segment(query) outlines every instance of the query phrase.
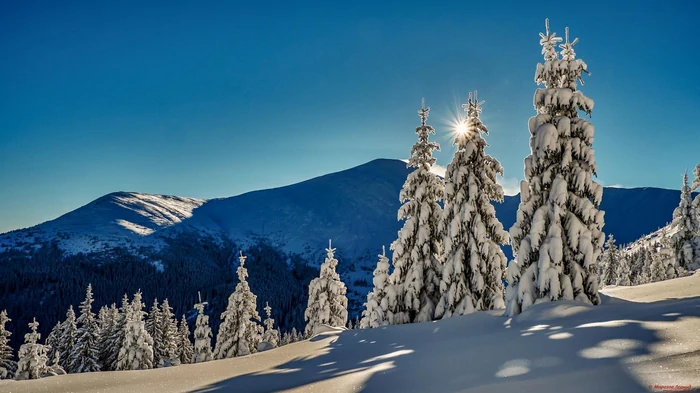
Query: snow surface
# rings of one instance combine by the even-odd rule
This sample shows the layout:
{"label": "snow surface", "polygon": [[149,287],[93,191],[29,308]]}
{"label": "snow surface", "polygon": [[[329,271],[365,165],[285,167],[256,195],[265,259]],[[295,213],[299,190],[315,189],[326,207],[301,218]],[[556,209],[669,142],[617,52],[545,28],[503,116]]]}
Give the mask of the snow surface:
{"label": "snow surface", "polygon": [[700,386],[700,336],[700,272],[692,276],[633,287],[614,287],[603,289],[603,304],[599,306],[563,301],[535,305],[516,317],[509,319],[502,316],[502,311],[485,311],[439,321],[362,330],[331,329],[308,340],[248,356],[197,364],[143,371],[105,372],[58,376],[31,381],[0,381],[0,391],[17,393],[30,392],[209,392],[420,392],[512,392],[521,393],[551,391],[583,392],[638,392],[661,391],[655,385]]}

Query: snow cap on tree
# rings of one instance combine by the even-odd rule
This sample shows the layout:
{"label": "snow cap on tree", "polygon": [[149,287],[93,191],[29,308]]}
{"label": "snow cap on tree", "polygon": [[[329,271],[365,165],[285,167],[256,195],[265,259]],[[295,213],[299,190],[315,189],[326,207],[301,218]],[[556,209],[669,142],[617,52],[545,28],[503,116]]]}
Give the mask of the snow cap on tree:
{"label": "snow cap on tree", "polygon": [[398,235],[398,239],[392,243],[394,269],[391,277],[392,287],[389,291],[388,305],[389,311],[393,316],[393,323],[419,322],[433,320],[436,305],[440,298],[439,286],[442,269],[439,257],[442,253],[438,229],[439,221],[442,211],[439,202],[444,196],[444,182],[430,170],[436,161],[432,154],[434,150],[439,150],[439,145],[435,142],[429,141],[429,135],[435,133],[434,128],[427,124],[430,108],[426,108],[423,101],[422,108],[418,111],[422,124],[415,129],[419,140],[414,144],[407,167],[416,168],[407,177],[399,196],[402,205],[398,212],[398,220],[406,220]]}
{"label": "snow cap on tree", "polygon": [[202,302],[200,293],[198,291],[198,296],[199,302],[194,305],[194,307],[198,313],[196,320],[194,335],[194,342],[192,363],[199,363],[213,360],[211,344],[212,331],[208,324],[209,318],[204,312],[204,306],[208,304],[207,302]]}
{"label": "snow cap on tree", "polygon": [[573,300],[596,305],[600,303],[598,292],[598,259],[602,252],[604,212],[600,210],[603,188],[592,179],[597,173],[593,146],[594,126],[578,115],[579,110],[590,115],[594,102],[576,89],[583,73],[588,73],[586,64],[576,57],[572,47],[578,40],[569,43],[568,28],[564,45],[560,44],[564,58],[558,59],[553,45],[555,38],[547,23],[547,34],[541,34],[545,63],[537,66],[535,81],[544,87],[536,90],[533,100],[537,115],[529,121],[531,154],[525,159],[525,180],[521,182],[521,199],[515,223],[510,232],[515,260],[510,263],[507,271],[508,287],[506,291],[506,314],[513,317],[538,301]]}
{"label": "snow cap on tree", "polygon": [[341,281],[336,269],[338,262],[334,255],[335,250],[332,246],[330,238],[329,245],[326,250],[327,254],[326,258],[320,269],[320,273],[319,277],[312,280],[309,285],[309,292],[308,305],[304,313],[306,323],[305,334],[308,338],[315,333],[320,326],[324,325],[328,325],[332,327],[345,327],[348,315],[347,309],[348,301],[346,294],[346,285]]}
{"label": "snow cap on tree", "polygon": [[503,189],[497,182],[497,175],[503,175],[503,168],[496,159],[485,153],[485,149],[488,145],[482,134],[487,135],[489,131],[480,119],[483,102],[478,100],[476,92],[469,94],[468,103],[463,105],[466,115],[466,123],[463,132],[457,132],[453,143],[457,149],[445,175],[445,205],[439,229],[444,239],[445,259],[440,286],[441,298],[437,306],[435,316],[443,318],[477,311],[504,308],[502,276],[506,266],[506,258],[500,246],[508,242],[509,236],[496,216],[492,201],[503,202]]}
{"label": "snow cap on tree", "polygon": [[0,314],[0,379],[10,379],[14,378],[14,375],[17,368],[17,364],[14,361],[13,351],[9,344],[9,338],[12,333],[6,330],[6,324],[11,321],[5,309]]}
{"label": "snow cap on tree", "polygon": [[47,351],[47,347],[39,343],[41,336],[37,331],[39,324],[35,318],[28,325],[32,332],[25,334],[25,343],[20,348],[18,355],[17,372],[16,370],[15,379],[20,380],[39,379],[48,371],[47,363],[48,359],[46,355]]}

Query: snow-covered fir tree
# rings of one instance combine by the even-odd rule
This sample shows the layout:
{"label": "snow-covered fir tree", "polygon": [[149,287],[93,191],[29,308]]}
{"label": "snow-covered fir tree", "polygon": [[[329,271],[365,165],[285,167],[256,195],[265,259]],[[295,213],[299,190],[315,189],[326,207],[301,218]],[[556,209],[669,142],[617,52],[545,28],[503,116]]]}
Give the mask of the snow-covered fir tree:
{"label": "snow-covered fir tree", "polygon": [[630,279],[631,273],[630,265],[627,259],[622,256],[620,256],[618,267],[616,274],[616,280],[615,285],[622,286],[628,286],[632,284]]}
{"label": "snow-covered fir tree", "polygon": [[153,338],[154,344],[154,363],[158,365],[160,358],[161,349],[160,336],[161,336],[159,330],[161,327],[161,313],[159,303],[157,298],[155,298],[148,315],[145,321],[145,328],[149,335]]}
{"label": "snow-covered fir tree", "polygon": [[299,334],[295,327],[293,327],[291,333],[291,338],[290,342],[294,342],[301,341],[302,339]]}
{"label": "snow-covered fir tree", "polygon": [[17,368],[17,365],[14,360],[13,351],[9,344],[9,338],[12,333],[6,330],[6,324],[11,321],[6,310],[0,311],[0,379],[10,379],[14,378],[14,375]]}
{"label": "snow-covered fir tree", "polygon": [[145,328],[144,317],[147,313],[143,311],[142,295],[140,289],[134,296],[132,301],[126,309],[125,322],[125,333],[121,348],[120,347],[117,363],[116,370],[140,370],[153,368],[153,339],[148,333]]}
{"label": "snow-covered fir tree", "polygon": [[433,320],[436,305],[440,298],[440,280],[442,272],[440,257],[442,253],[438,228],[442,211],[438,202],[444,197],[444,182],[430,170],[436,161],[432,154],[434,150],[439,150],[439,145],[435,142],[429,141],[429,135],[435,133],[434,128],[427,124],[430,109],[423,104],[419,112],[422,124],[415,129],[418,139],[412,149],[408,167],[415,168],[408,176],[402,188],[399,198],[402,205],[398,212],[398,220],[406,220],[398,235],[398,239],[392,243],[394,269],[391,278],[393,288],[388,299],[389,311],[393,317],[393,323],[419,322]]}
{"label": "snow-covered fir tree", "polygon": [[59,320],[46,337],[45,344],[47,347],[47,358],[52,361],[60,352],[59,347],[61,338],[63,334],[63,325]]}
{"label": "snow-covered fir tree", "polygon": [[356,328],[364,329],[369,328],[374,328],[391,324],[394,316],[390,313],[387,292],[390,288],[389,261],[386,255],[384,246],[382,246],[382,254],[378,255],[379,258],[375,269],[373,273],[373,290],[368,293],[365,308],[362,313],[362,318]]}
{"label": "snow-covered fir tree", "polygon": [[673,246],[676,258],[680,266],[687,269],[693,267],[696,252],[695,247],[695,235],[693,203],[691,189],[688,183],[688,173],[683,174],[683,182],[679,206],[673,211],[673,220],[671,225],[677,230],[672,237]]}
{"label": "snow-covered fir tree", "polygon": [[550,32],[547,20],[545,34],[540,33],[545,63],[537,66],[535,81],[545,87],[537,89],[533,100],[537,115],[529,121],[531,154],[525,159],[525,180],[521,182],[521,198],[515,223],[510,232],[515,260],[510,263],[507,272],[508,286],[506,292],[506,315],[514,316],[539,301],[574,300],[595,305],[599,304],[597,263],[604,241],[604,212],[599,210],[603,189],[593,178],[597,172],[593,146],[594,126],[586,120],[579,117],[579,110],[590,115],[594,102],[576,89],[583,73],[588,73],[586,63],[576,58],[573,47],[578,41],[569,42],[567,27],[565,44],[561,44],[561,60],[554,46],[563,40]]}
{"label": "snow-covered fir tree", "polygon": [[190,333],[186,318],[184,314],[183,314],[178,327],[178,337],[177,341],[178,349],[178,354],[179,360],[181,364],[188,364],[192,363],[194,350],[193,345],[190,339]]}
{"label": "snow-covered fir tree", "polygon": [[329,246],[326,250],[327,255],[324,262],[320,268],[320,273],[319,277],[312,280],[309,285],[309,292],[308,305],[305,311],[304,317],[306,322],[305,335],[309,337],[314,334],[319,327],[325,324],[334,327],[344,327],[347,321],[348,315],[347,309],[348,301],[346,294],[347,289],[336,270],[338,262],[334,255],[335,251],[329,239]]}
{"label": "snow-covered fir tree", "polygon": [[246,258],[241,251],[239,259],[240,265],[237,270],[239,281],[234,292],[230,295],[227,308],[221,315],[221,322],[217,336],[214,357],[218,359],[222,359],[247,355],[256,351],[262,335],[262,327],[256,322],[261,320],[256,307],[257,297],[251,291],[247,281],[248,274],[245,265]]}
{"label": "snow-covered fir tree", "polygon": [[41,336],[37,331],[39,324],[35,319],[28,325],[31,330],[30,333],[25,334],[25,343],[19,348],[17,368],[15,375],[15,379],[20,380],[39,379],[47,372],[47,363],[48,359],[46,355],[47,351],[46,346],[39,343]]}
{"label": "snow-covered fir tree", "polygon": [[281,340],[280,342],[280,346],[283,346],[289,344],[291,340],[290,339],[290,333],[287,331],[282,334]]}
{"label": "snow-covered fir tree", "polygon": [[274,320],[271,316],[271,308],[266,301],[266,305],[264,309],[266,314],[266,318],[263,322],[265,327],[264,335],[262,340],[270,344],[273,349],[278,346],[280,339],[279,335],[279,331],[274,328]]}
{"label": "snow-covered fir tree", "polygon": [[99,339],[99,327],[91,308],[93,301],[93,297],[91,283],[87,287],[85,300],[80,305],[80,315],[76,321],[78,326],[76,343],[73,347],[71,352],[69,368],[72,373],[95,372],[100,370],[98,347]]}
{"label": "snow-covered fir tree", "polygon": [[[694,243],[693,241],[694,256],[693,265],[687,269],[691,270],[700,268],[700,195],[697,195],[693,200],[691,207],[692,227],[694,234]],[[691,191],[696,191],[700,189],[700,163],[693,169],[694,179],[691,187]]]}
{"label": "snow-covered fir tree", "polygon": [[117,321],[118,315],[118,311],[114,302],[110,307],[104,306],[99,310],[97,319],[100,332],[100,338],[98,344],[98,357],[102,371],[110,371],[108,356],[111,351],[115,350],[111,345],[111,338],[114,333],[114,331]]}
{"label": "snow-covered fir tree", "polygon": [[457,149],[445,175],[445,194],[444,211],[439,228],[444,240],[445,258],[440,286],[441,298],[435,311],[435,318],[443,318],[470,313],[476,311],[504,308],[503,276],[506,265],[506,258],[500,246],[508,242],[509,236],[496,216],[492,201],[502,202],[504,194],[501,186],[497,182],[497,176],[503,175],[503,167],[496,159],[485,153],[485,149],[488,145],[482,134],[488,135],[488,130],[480,118],[481,104],[475,92],[469,94],[468,104],[462,105],[467,114],[464,130],[456,132],[453,144]]}
{"label": "snow-covered fir tree", "polygon": [[156,350],[155,343],[154,346],[154,362],[156,361],[155,352],[159,352],[157,366],[164,366],[179,364],[178,341],[178,333],[177,322],[167,299],[165,299],[161,306],[161,311],[159,321],[159,327],[156,334],[158,334],[160,346]]}
{"label": "snow-covered fir tree", "polygon": [[66,319],[62,322],[61,335],[58,340],[59,364],[69,373],[74,373],[78,371],[72,369],[73,361],[72,362],[73,349],[76,347],[78,338],[78,330],[75,313],[72,304],[66,313]]}
{"label": "snow-covered fir tree", "polygon": [[126,334],[127,316],[130,306],[128,296],[124,293],[120,308],[111,307],[110,311],[113,315],[115,322],[111,332],[101,335],[102,342],[100,346],[102,352],[100,357],[104,359],[102,364],[105,369],[113,371],[118,370],[117,368],[120,350],[122,348]]}
{"label": "snow-covered fir tree", "polygon": [[194,335],[194,341],[192,363],[199,363],[213,360],[213,355],[211,345],[212,330],[209,326],[209,317],[204,312],[204,307],[208,302],[201,302],[201,294],[198,293],[199,298],[199,302],[194,305],[194,307],[198,313],[196,320]]}
{"label": "snow-covered fir tree", "polygon": [[615,285],[618,278],[617,274],[619,269],[620,261],[620,254],[615,242],[615,240],[612,234],[610,234],[605,244],[605,249],[600,264],[601,273],[600,274],[601,285]]}
{"label": "snow-covered fir tree", "polygon": [[59,352],[55,350],[54,355],[50,360],[50,364],[47,367],[47,369],[44,375],[47,376],[51,376],[62,375],[67,374],[65,370],[59,363]]}

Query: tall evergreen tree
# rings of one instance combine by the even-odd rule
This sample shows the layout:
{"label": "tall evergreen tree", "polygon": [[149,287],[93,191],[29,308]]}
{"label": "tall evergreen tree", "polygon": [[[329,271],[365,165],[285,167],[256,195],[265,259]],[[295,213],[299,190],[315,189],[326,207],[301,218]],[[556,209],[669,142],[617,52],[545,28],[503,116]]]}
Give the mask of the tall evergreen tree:
{"label": "tall evergreen tree", "polygon": [[385,247],[382,245],[382,254],[378,255],[379,258],[375,269],[373,273],[373,290],[368,293],[365,308],[362,313],[362,318],[356,328],[364,329],[369,328],[374,328],[391,324],[393,320],[393,316],[389,310],[387,291],[392,291],[393,289],[390,284],[389,277],[389,261],[385,253]]}
{"label": "tall evergreen tree", "polygon": [[158,349],[159,353],[158,366],[173,365],[179,363],[178,344],[178,332],[177,323],[171,308],[167,299],[165,299],[161,305],[160,326],[157,333],[159,336],[160,347]]}
{"label": "tall evergreen tree", "polygon": [[683,185],[681,189],[681,197],[679,205],[674,211],[672,225],[677,230],[672,237],[673,246],[677,261],[681,267],[688,269],[693,267],[696,252],[695,248],[694,239],[696,235],[694,225],[694,215],[691,189],[688,183],[688,176],[686,172],[683,176]]}
{"label": "tall evergreen tree", "polygon": [[212,330],[209,326],[209,317],[204,312],[204,307],[208,302],[201,302],[201,295],[198,292],[199,302],[193,306],[198,312],[194,334],[194,343],[192,363],[199,363],[213,360],[213,355],[211,345]]}
{"label": "tall evergreen tree", "polygon": [[[694,256],[693,265],[688,268],[688,270],[692,270],[700,268],[700,195],[697,195],[693,200],[691,207],[692,226],[692,230],[694,234],[693,248],[694,252]],[[694,179],[691,187],[691,191],[696,191],[700,189],[700,163],[693,170]]]}
{"label": "tall evergreen tree", "polygon": [[436,318],[467,314],[476,311],[503,308],[503,276],[506,265],[506,257],[499,246],[508,242],[509,236],[496,216],[492,201],[502,202],[504,194],[501,186],[496,181],[498,175],[503,175],[503,168],[496,159],[485,153],[485,149],[488,145],[481,133],[488,135],[488,130],[480,118],[482,104],[475,93],[469,95],[468,103],[463,106],[467,114],[464,132],[457,132],[453,143],[457,149],[446,171],[444,212],[440,224],[446,254],[440,286],[441,299],[436,309]]}
{"label": "tall evergreen tree", "polygon": [[60,341],[63,334],[63,325],[59,320],[47,336],[45,342],[47,349],[47,358],[52,361],[56,356],[60,354]]}
{"label": "tall evergreen tree", "polygon": [[279,333],[274,327],[274,320],[271,316],[271,308],[266,301],[266,306],[264,309],[266,314],[266,318],[263,322],[265,327],[263,338],[263,342],[264,341],[270,344],[272,348],[277,347],[280,340]]}
{"label": "tall evergreen tree", "polygon": [[153,303],[145,322],[145,328],[149,335],[153,338],[154,344],[153,343],[154,353],[154,364],[159,364],[161,359],[162,347],[160,329],[162,327],[161,318],[161,313],[157,297]]}
{"label": "tall evergreen tree", "polygon": [[329,239],[329,248],[326,249],[327,255],[325,260],[320,269],[320,273],[319,277],[312,280],[309,285],[309,293],[308,304],[304,315],[306,323],[305,334],[308,336],[315,334],[317,328],[324,324],[336,327],[345,327],[348,316],[347,308],[348,300],[346,294],[347,289],[336,270],[338,262],[334,255],[335,250]]}
{"label": "tall evergreen tree", "polygon": [[15,379],[20,380],[39,379],[48,371],[47,363],[48,359],[46,355],[47,351],[46,346],[39,343],[41,336],[37,331],[39,324],[34,317],[33,322],[27,324],[32,332],[25,334],[25,343],[19,348],[18,357],[17,370],[15,374]]}
{"label": "tall evergreen tree", "polygon": [[554,46],[562,40],[550,31],[546,21],[546,34],[540,33],[545,63],[537,66],[535,81],[545,87],[537,89],[533,101],[538,114],[529,121],[531,154],[525,159],[525,180],[521,182],[521,199],[515,223],[510,232],[515,260],[510,263],[507,274],[509,285],[506,291],[506,314],[510,316],[518,314],[539,300],[575,300],[595,305],[599,304],[597,263],[604,241],[604,212],[599,210],[603,189],[593,178],[597,172],[593,146],[594,126],[586,120],[579,117],[579,110],[590,115],[594,102],[576,89],[583,73],[588,73],[586,63],[576,58],[573,47],[578,41],[569,42],[567,27],[565,44],[561,44],[561,60]]}
{"label": "tall evergreen tree", "polygon": [[260,320],[256,305],[257,297],[250,290],[247,280],[248,275],[247,270],[244,266],[246,258],[241,252],[239,259],[240,265],[237,271],[239,281],[234,292],[230,295],[227,308],[221,315],[221,322],[217,336],[214,354],[215,358],[222,359],[247,355],[256,351],[262,335],[262,327],[255,322]]}
{"label": "tall evergreen tree", "polygon": [[6,330],[6,324],[11,321],[5,309],[0,314],[0,379],[10,379],[14,378],[15,371],[17,370],[17,365],[14,361],[13,351],[9,344],[9,338],[12,333]]}
{"label": "tall evergreen tree", "polygon": [[104,344],[103,348],[109,348],[109,351],[103,354],[106,359],[106,364],[109,370],[115,371],[120,369],[118,367],[120,352],[125,340],[127,327],[127,316],[131,306],[128,297],[125,293],[122,299],[121,307],[117,310],[114,328]]}
{"label": "tall evergreen tree", "polygon": [[145,328],[144,317],[147,313],[143,311],[142,295],[140,289],[134,296],[133,300],[126,310],[125,321],[126,322],[124,339],[118,355],[116,370],[140,370],[153,368],[153,339],[148,333]]}
{"label": "tall evergreen tree", "polygon": [[627,286],[631,285],[631,279],[630,281],[631,271],[630,264],[627,258],[620,256],[618,267],[616,274],[616,281],[615,285],[622,286]]}
{"label": "tall evergreen tree", "polygon": [[98,351],[99,335],[99,327],[91,308],[93,301],[93,297],[91,284],[89,284],[86,291],[86,298],[80,305],[80,315],[77,320],[78,327],[76,344],[73,348],[71,354],[71,359],[69,367],[71,372],[78,373],[100,371],[99,355]]}
{"label": "tall evergreen tree", "polygon": [[100,327],[100,340],[98,344],[98,357],[100,362],[101,370],[106,371],[112,371],[112,366],[109,359],[112,352],[118,352],[120,346],[113,345],[113,340],[116,333],[117,325],[119,317],[119,311],[114,303],[109,307],[103,306],[98,314],[98,324]]}
{"label": "tall evergreen tree", "polygon": [[77,344],[78,338],[78,330],[75,313],[71,304],[66,314],[66,318],[62,324],[61,335],[58,342],[59,364],[69,373],[74,373],[78,371],[72,368],[71,369],[73,356],[72,358],[73,351]]}
{"label": "tall evergreen tree", "polygon": [[434,150],[439,150],[439,145],[435,142],[429,141],[429,135],[435,133],[434,128],[427,124],[430,109],[423,104],[419,112],[422,124],[415,129],[419,139],[412,149],[408,167],[415,168],[408,176],[400,193],[399,199],[402,205],[398,213],[398,219],[405,221],[396,241],[392,243],[394,269],[391,277],[394,295],[388,299],[389,311],[393,314],[395,323],[419,322],[433,320],[436,305],[440,298],[440,280],[442,269],[439,257],[442,254],[438,229],[440,217],[442,213],[439,203],[444,194],[444,182],[430,170],[436,161],[432,154]]}
{"label": "tall evergreen tree", "polygon": [[193,362],[193,352],[194,350],[193,345],[189,338],[190,334],[189,327],[185,316],[183,313],[178,329],[177,341],[178,349],[178,354],[179,360],[181,364],[189,364]]}
{"label": "tall evergreen tree", "polygon": [[603,286],[608,285],[615,285],[617,281],[617,273],[619,269],[620,261],[620,257],[618,249],[615,243],[615,240],[612,234],[610,234],[605,244],[605,250],[602,257],[600,265],[601,265],[601,283]]}

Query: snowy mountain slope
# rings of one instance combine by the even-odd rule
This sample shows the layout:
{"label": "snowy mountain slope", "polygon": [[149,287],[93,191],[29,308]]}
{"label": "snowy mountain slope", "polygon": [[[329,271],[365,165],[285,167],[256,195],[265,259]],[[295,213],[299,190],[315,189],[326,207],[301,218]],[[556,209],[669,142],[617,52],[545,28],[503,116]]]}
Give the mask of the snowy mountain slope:
{"label": "snowy mountain slope", "polygon": [[500,311],[481,312],[440,321],[364,330],[328,331],[309,340],[248,356],[193,365],[143,371],[111,372],[66,375],[30,381],[0,381],[0,390],[15,392],[148,392],[319,392],[511,392],[520,393],[553,391],[582,392],[633,392],[668,391],[668,386],[683,392],[700,384],[700,344],[696,333],[700,328],[700,274],[636,287],[616,288],[607,292],[602,305],[596,307],[570,302],[539,303],[514,319],[503,318]]}
{"label": "snowy mountain slope", "polygon": [[118,246],[138,246],[151,243],[155,238],[143,239],[163,229],[178,224],[191,217],[194,210],[203,204],[205,200],[193,198],[126,192],[116,192],[104,196],[58,218],[27,229],[10,232],[0,236],[0,248],[11,248],[48,240],[59,239],[62,248],[71,253],[95,251],[106,248]]}
{"label": "snowy mountain slope", "polygon": [[[257,234],[283,246],[284,250],[310,253],[319,264],[322,260],[323,250],[328,238],[332,238],[341,260],[362,256],[373,260],[383,244],[388,246],[394,239],[400,226],[395,217],[399,206],[398,194],[408,172],[404,162],[398,160],[378,159],[357,167],[323,176],[289,186],[252,192],[232,197],[212,200],[121,192],[107,195],[56,219],[33,227],[0,235],[0,249],[15,248],[59,238],[61,247],[70,252],[90,252],[121,245],[134,249],[143,246],[159,247],[161,237],[192,230],[217,236],[223,234],[239,241]],[[630,242],[661,227],[670,221],[672,212],[679,200],[679,191],[650,188],[623,189],[605,188],[602,207],[606,212],[605,232],[614,234],[620,244]],[[497,216],[507,229],[514,223],[519,196],[506,196],[503,204],[496,204]]]}

